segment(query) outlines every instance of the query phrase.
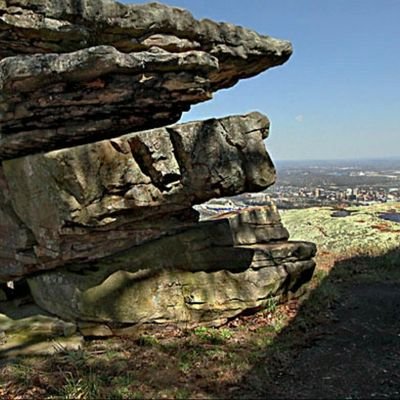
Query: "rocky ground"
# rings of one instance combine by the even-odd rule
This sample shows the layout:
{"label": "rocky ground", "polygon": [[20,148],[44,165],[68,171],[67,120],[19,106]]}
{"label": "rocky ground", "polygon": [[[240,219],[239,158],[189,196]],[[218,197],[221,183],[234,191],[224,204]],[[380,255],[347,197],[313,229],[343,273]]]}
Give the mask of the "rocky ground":
{"label": "rocky ground", "polygon": [[[317,269],[308,294],[300,300],[292,300],[284,305],[278,305],[272,301],[265,311],[250,316],[242,315],[221,328],[144,330],[132,336],[127,331],[110,340],[86,340],[79,350],[67,349],[51,356],[7,357],[7,351],[2,350],[0,382],[0,395],[4,398],[192,398],[376,398],[400,398],[400,320],[399,316],[400,296],[400,251],[395,245],[399,223],[378,219],[379,214],[399,210],[400,204],[392,204],[354,210],[357,221],[364,220],[363,227],[369,226],[370,235],[364,235],[365,240],[382,238],[381,245],[389,243],[388,234],[393,238],[393,246],[385,251],[378,247],[354,254],[350,240],[346,252],[338,253],[332,244],[330,250],[323,240],[333,235],[331,229],[339,223],[354,226],[348,217],[327,217],[327,213],[335,210],[303,210],[290,212],[291,218],[307,213],[313,216],[308,232],[312,235],[314,231],[313,223],[324,218],[324,234],[317,242],[320,248]],[[337,241],[344,240],[345,228]],[[288,214],[283,217],[288,226]],[[360,243],[353,232],[352,238]]]}

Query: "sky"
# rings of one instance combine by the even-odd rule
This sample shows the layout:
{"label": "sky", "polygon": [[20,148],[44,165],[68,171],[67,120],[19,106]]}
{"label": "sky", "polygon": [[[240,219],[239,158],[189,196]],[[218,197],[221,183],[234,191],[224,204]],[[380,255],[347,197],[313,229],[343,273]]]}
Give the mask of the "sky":
{"label": "sky", "polygon": [[[254,30],[258,33],[292,41],[294,51],[292,57],[283,65],[269,69],[256,77],[243,80],[232,88],[215,93],[213,100],[193,106],[190,112],[184,114],[182,121],[188,121],[244,113],[257,110],[267,115],[271,121],[271,130],[266,145],[273,160],[308,160],[400,157],[400,0],[167,0],[162,3],[187,9],[198,19],[205,18],[234,23]],[[148,1],[136,0],[123,3],[147,3]]]}

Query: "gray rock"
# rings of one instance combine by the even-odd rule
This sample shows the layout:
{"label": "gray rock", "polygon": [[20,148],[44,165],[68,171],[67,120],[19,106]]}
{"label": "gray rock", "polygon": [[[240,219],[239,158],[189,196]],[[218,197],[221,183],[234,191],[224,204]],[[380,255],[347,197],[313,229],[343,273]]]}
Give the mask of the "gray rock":
{"label": "gray rock", "polygon": [[34,237],[27,226],[23,224],[15,212],[11,203],[9,188],[0,164],[0,272],[0,281],[8,282],[10,276],[21,276],[29,272],[29,268],[25,266],[31,264],[34,259],[32,248],[35,242]]}
{"label": "gray rock", "polygon": [[68,262],[94,260],[173,232],[193,223],[198,217],[191,207],[212,198],[268,188],[275,180],[275,170],[262,141],[268,135],[269,120],[257,112],[246,115],[184,124],[127,135],[116,139],[5,161],[2,164],[4,174],[2,184],[4,191],[0,193],[0,212],[5,216],[0,221],[0,280],[11,280],[38,270],[50,269]]}
{"label": "gray rock", "polygon": [[124,54],[109,46],[98,46],[67,54],[51,54],[10,57],[0,61],[0,159],[7,159],[29,154],[119,135],[152,127],[164,126],[177,121],[183,112],[189,110],[191,104],[210,99],[212,95],[208,74],[218,66],[216,58],[202,52],[171,53],[161,50],[151,50],[144,52]]}
{"label": "gray rock", "polygon": [[190,231],[173,238],[163,238],[116,256],[89,264],[82,270],[82,265],[66,267],[29,278],[29,282],[35,301],[42,307],[66,319],[75,320],[137,324],[148,323],[170,323],[191,326],[199,324],[220,324],[244,311],[266,306],[271,297],[284,297],[295,292],[311,278],[315,265],[312,258],[315,254],[315,245],[303,242],[281,242],[235,247],[226,243],[216,242],[216,236],[221,237],[222,226],[218,226],[214,237],[207,241]]}
{"label": "gray rock", "polygon": [[68,0],[49,1],[45,0],[15,0],[9,1],[1,0],[0,5],[0,31],[8,33],[0,35],[0,58],[22,54],[70,52],[97,45],[110,45],[124,52],[143,51],[155,46],[173,52],[193,50],[202,50],[221,58],[226,65],[225,71],[234,60],[239,63],[246,62],[249,68],[240,72],[241,76],[251,75],[271,66],[283,63],[290,57],[292,50],[289,42],[258,34],[254,31],[227,23],[217,23],[210,20],[196,20],[188,11],[156,3],[137,5],[125,5],[109,0],[89,0],[72,2]]}
{"label": "gray rock", "polygon": [[83,337],[77,333],[77,327],[75,323],[67,322],[49,314],[42,309],[32,304],[17,305],[16,301],[9,301],[0,304],[0,359],[5,358],[13,358],[19,356],[30,356],[40,354],[51,354],[68,350],[75,350],[83,346]]}
{"label": "gray rock", "polygon": [[31,357],[37,355],[49,355],[71,351],[76,351],[82,349],[84,345],[84,338],[81,334],[76,334],[66,337],[59,337],[49,336],[47,333],[39,334],[27,332],[23,335],[15,334],[5,335],[0,346],[0,359],[13,359],[17,357]]}
{"label": "gray rock", "polygon": [[94,323],[88,322],[82,322],[78,323],[79,332],[85,337],[105,337],[103,338],[114,336],[113,332],[107,325],[103,324]]}
{"label": "gray rock", "polygon": [[266,243],[277,240],[287,240],[289,237],[289,233],[286,228],[282,225],[278,211],[274,203],[270,202],[270,204],[264,206],[250,207],[238,211],[234,211],[218,214],[208,219],[215,221],[223,219],[228,219],[230,226],[234,245],[245,245],[261,243]]}
{"label": "gray rock", "polygon": [[240,79],[256,75],[269,68],[284,63],[292,53],[290,42],[275,39],[229,24],[218,24],[208,20],[197,21],[186,11],[157,4],[135,5],[126,6],[110,1],[87,0],[78,2],[37,0],[33,2],[23,1],[0,2],[0,66],[0,160],[72,145],[116,136],[134,131],[163,126],[177,121],[190,105],[210,99],[214,91],[232,86]]}

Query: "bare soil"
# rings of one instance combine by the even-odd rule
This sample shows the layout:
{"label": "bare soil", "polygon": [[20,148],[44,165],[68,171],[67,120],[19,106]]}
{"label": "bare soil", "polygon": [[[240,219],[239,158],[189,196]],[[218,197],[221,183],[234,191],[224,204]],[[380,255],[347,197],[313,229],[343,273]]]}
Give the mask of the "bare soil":
{"label": "bare soil", "polygon": [[121,337],[108,340],[90,340],[81,351],[70,351],[45,357],[32,356],[3,361],[0,365],[0,397],[7,399],[37,399],[52,398],[109,399],[157,398],[192,399],[258,398],[263,399],[400,399],[400,251],[396,250],[382,256],[341,258],[330,253],[323,253],[318,256],[318,267],[308,295],[300,301],[292,300],[281,306],[271,305],[270,309],[253,315],[238,317],[222,328],[193,331],[160,329],[146,332],[137,337]]}
{"label": "bare soil", "polygon": [[[280,334],[276,339],[274,345],[283,349],[282,353],[286,353],[286,358],[274,375],[263,380],[263,369],[271,360],[271,353],[267,351],[262,364],[257,366],[247,377],[244,389],[238,393],[238,397],[300,399],[352,399],[381,398],[400,399],[400,287],[399,278],[400,264],[395,253],[385,257],[383,266],[379,264],[379,257],[372,258],[368,257],[336,262],[328,277],[320,283],[308,301],[304,302],[294,320]],[[321,294],[333,298],[327,308],[316,308],[319,301],[314,304],[312,298]],[[296,345],[295,336],[299,336],[303,339]],[[373,268],[381,268],[380,273],[376,274]],[[304,323],[315,318],[310,326]]]}

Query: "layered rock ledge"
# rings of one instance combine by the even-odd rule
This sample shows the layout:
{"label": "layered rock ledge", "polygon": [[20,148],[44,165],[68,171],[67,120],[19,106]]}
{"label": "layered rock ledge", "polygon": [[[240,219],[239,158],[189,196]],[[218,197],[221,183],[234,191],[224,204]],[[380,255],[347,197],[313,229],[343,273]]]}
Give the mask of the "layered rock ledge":
{"label": "layered rock ledge", "polygon": [[33,277],[28,280],[34,298],[37,304],[66,320],[105,323],[139,324],[146,323],[172,323],[188,327],[203,324],[219,325],[247,310],[256,310],[265,307],[272,298],[279,301],[297,292],[299,288],[311,278],[315,267],[313,259],[317,248],[311,243],[282,241],[236,246],[228,238],[229,223],[214,226],[203,223],[172,237],[163,238],[121,254],[85,265],[71,266]]}
{"label": "layered rock ledge", "polygon": [[106,256],[131,246],[140,244],[197,221],[198,217],[192,206],[216,197],[233,195],[247,191],[256,191],[269,187],[275,181],[275,170],[263,143],[269,132],[269,120],[258,112],[242,116],[236,116],[171,126],[127,135],[115,139],[4,161],[0,170],[0,183],[3,189],[0,194],[0,280],[8,280],[39,270],[53,268],[72,261],[85,261]]}
{"label": "layered rock ledge", "polygon": [[175,123],[191,105],[210,99],[214,91],[232,86],[240,79],[253,76],[271,67],[282,64],[290,57],[292,50],[289,42],[260,35],[244,28],[224,23],[218,24],[207,20],[197,21],[187,11],[158,4],[134,5],[127,6],[109,1],[86,0],[77,2],[63,1],[51,2],[43,0],[29,1],[4,1],[0,2],[0,79],[0,160],[120,135],[126,133]]}
{"label": "layered rock ledge", "polygon": [[275,182],[275,169],[263,142],[269,134],[269,119],[258,113],[173,125],[191,105],[211,99],[213,93],[285,62],[292,53],[291,44],[232,24],[194,19],[188,11],[155,3],[143,5],[124,5],[108,0],[0,0],[0,302],[11,297],[7,281],[29,291],[37,304],[49,312],[82,328],[81,332],[111,332],[132,325],[169,323],[187,326],[220,324],[245,311],[261,309],[272,299],[281,300],[297,294],[313,273],[316,248],[312,243],[291,241],[275,206],[267,200],[263,206],[227,213],[202,221],[193,207],[210,199],[266,189]]}
{"label": "layered rock ledge", "polygon": [[[126,53],[143,51],[156,47],[175,53],[196,50],[207,52],[222,61],[226,74],[231,69],[236,70],[243,69],[240,73],[240,77],[253,76],[272,66],[284,63],[292,54],[292,47],[290,42],[259,34],[251,30],[228,23],[219,23],[206,19],[198,21],[186,10],[157,3],[124,5],[110,0],[80,0],[76,1],[62,0],[53,1],[45,0],[0,0],[0,59],[23,54],[52,53],[65,53],[100,45],[108,45]],[[221,86],[227,87],[235,83],[215,77],[214,82],[219,81]],[[248,65],[248,69],[238,68]]]}

